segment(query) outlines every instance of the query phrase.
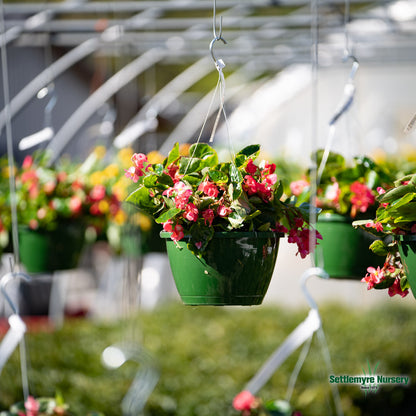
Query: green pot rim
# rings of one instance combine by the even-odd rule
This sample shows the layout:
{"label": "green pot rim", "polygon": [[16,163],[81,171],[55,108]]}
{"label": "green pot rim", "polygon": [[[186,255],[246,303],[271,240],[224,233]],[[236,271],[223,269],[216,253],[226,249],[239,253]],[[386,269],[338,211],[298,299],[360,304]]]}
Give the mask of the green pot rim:
{"label": "green pot rim", "polygon": [[318,215],[318,222],[335,222],[350,223],[351,225],[352,221],[349,216],[344,216],[340,214],[334,213],[325,212]]}
{"label": "green pot rim", "polygon": [[401,241],[405,242],[409,241],[410,242],[416,241],[416,234],[411,234],[413,235],[401,235],[394,237],[397,238]]}
{"label": "green pot rim", "polygon": [[[242,231],[244,232],[236,231],[228,231],[230,232],[224,231],[226,232],[215,232],[214,235],[215,238],[221,238],[225,239],[229,238],[231,239],[251,237],[262,238],[266,238],[273,237],[280,238],[284,236],[284,234],[279,232],[267,231],[261,231],[257,232],[255,231],[249,232],[251,231]],[[170,239],[172,232],[160,231],[160,238]],[[185,236],[184,238],[189,238],[189,236]]]}

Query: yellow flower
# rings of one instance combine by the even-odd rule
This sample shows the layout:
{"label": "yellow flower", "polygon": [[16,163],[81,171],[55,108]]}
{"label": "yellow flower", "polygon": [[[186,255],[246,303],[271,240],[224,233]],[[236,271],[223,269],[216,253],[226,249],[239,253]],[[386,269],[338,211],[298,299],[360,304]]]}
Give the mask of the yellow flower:
{"label": "yellow flower", "polygon": [[98,172],[93,172],[90,176],[90,181],[93,186],[101,184],[104,184],[106,178],[102,171],[96,171]]}
{"label": "yellow flower", "polygon": [[191,144],[185,143],[179,145],[179,151],[181,156],[187,156],[189,155],[189,151],[190,145]]}
{"label": "yellow flower", "polygon": [[102,159],[105,156],[106,152],[106,147],[104,146],[96,146],[93,151],[93,152],[96,156],[98,159]]}
{"label": "yellow flower", "polygon": [[155,150],[148,153],[147,156],[148,162],[152,164],[161,163],[164,161],[165,157],[159,152]]}
{"label": "yellow flower", "polygon": [[125,223],[127,219],[127,215],[124,211],[120,209],[120,211],[119,209],[114,217],[114,221],[117,225],[121,225]]}
{"label": "yellow flower", "polygon": [[112,192],[116,197],[119,201],[123,201],[127,196],[128,195],[127,188],[128,183],[124,180],[126,179],[128,182],[128,178],[122,177],[114,184],[112,188]]}
{"label": "yellow flower", "polygon": [[118,159],[123,167],[126,168],[130,167],[131,163],[131,158],[134,152],[132,148],[122,148],[118,153]]}
{"label": "yellow flower", "polygon": [[109,205],[107,201],[105,200],[100,200],[98,204],[99,211],[102,213],[107,213],[109,210]]}
{"label": "yellow flower", "polygon": [[108,165],[103,172],[107,178],[113,178],[118,176],[119,174],[119,168],[115,163]]}
{"label": "yellow flower", "polygon": [[[3,166],[2,172],[2,176],[5,178],[9,178],[10,176],[10,170],[9,166],[5,166],[4,168]],[[18,174],[17,173],[17,170],[15,166],[14,168],[14,175]]]}
{"label": "yellow flower", "polygon": [[149,231],[152,227],[152,220],[146,215],[142,215],[144,214],[136,213],[138,214],[135,214],[137,223],[143,231]]}

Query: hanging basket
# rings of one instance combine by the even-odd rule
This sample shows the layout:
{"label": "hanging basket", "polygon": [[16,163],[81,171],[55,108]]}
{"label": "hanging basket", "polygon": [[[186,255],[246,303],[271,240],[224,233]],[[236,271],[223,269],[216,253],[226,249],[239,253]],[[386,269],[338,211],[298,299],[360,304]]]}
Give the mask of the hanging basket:
{"label": "hanging basket", "polygon": [[39,230],[32,230],[27,227],[19,227],[19,240],[20,260],[28,272],[33,273],[37,273],[52,272],[58,270],[64,270],[76,268],[85,242],[85,226],[78,224],[59,224],[57,228],[53,231]]}
{"label": "hanging basket", "polygon": [[272,232],[218,232],[210,242],[204,254],[203,258],[199,259],[187,248],[187,242],[186,238],[176,243],[170,239],[170,233],[161,232],[160,236],[166,239],[167,251],[172,272],[178,292],[183,302],[188,305],[257,305],[261,304],[266,293],[274,270],[281,234]]}
{"label": "hanging basket", "polygon": [[410,285],[413,296],[416,298],[416,235],[403,235],[399,237],[399,250],[402,262],[405,268],[407,275],[408,281]]}
{"label": "hanging basket", "polygon": [[315,263],[326,271],[331,278],[356,280],[360,280],[366,275],[368,266],[376,267],[383,265],[384,259],[380,256],[374,254],[369,248],[370,245],[374,239],[370,234],[361,229],[355,229],[352,225],[351,220],[338,214],[324,213],[319,216],[316,228],[323,237],[315,251]]}

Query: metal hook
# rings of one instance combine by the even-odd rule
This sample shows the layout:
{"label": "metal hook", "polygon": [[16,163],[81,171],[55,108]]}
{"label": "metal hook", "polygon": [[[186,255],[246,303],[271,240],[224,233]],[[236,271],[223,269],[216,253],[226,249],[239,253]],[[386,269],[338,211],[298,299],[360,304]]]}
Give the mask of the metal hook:
{"label": "metal hook", "polygon": [[214,54],[213,49],[214,43],[221,40],[224,44],[227,44],[226,40],[222,37],[222,16],[220,16],[220,19],[219,34],[217,34],[216,25],[216,0],[214,0],[213,5],[213,33],[214,37],[211,42],[209,47],[211,55],[215,63],[217,63],[217,59]]}
{"label": "metal hook", "polygon": [[327,272],[321,268],[317,267],[313,267],[315,268],[310,268],[304,272],[302,276],[301,277],[301,287],[305,297],[311,309],[317,310],[319,308],[318,307],[314,300],[307,289],[306,285],[306,281],[311,277],[313,276],[317,276],[325,279],[329,279],[329,276]]}
{"label": "metal hook", "polygon": [[352,83],[355,77],[357,71],[359,67],[359,62],[357,58],[353,55],[349,53],[346,50],[345,56],[343,61],[345,62],[350,59],[353,61],[351,70],[349,75],[348,82],[351,83]]}
{"label": "metal hook", "polygon": [[0,283],[0,290],[6,300],[10,306],[14,314],[18,315],[18,308],[11,299],[8,294],[5,287],[12,280],[16,277],[18,277],[22,278],[27,281],[30,281],[31,279],[29,276],[24,273],[20,272],[16,273],[8,273],[1,278]]}

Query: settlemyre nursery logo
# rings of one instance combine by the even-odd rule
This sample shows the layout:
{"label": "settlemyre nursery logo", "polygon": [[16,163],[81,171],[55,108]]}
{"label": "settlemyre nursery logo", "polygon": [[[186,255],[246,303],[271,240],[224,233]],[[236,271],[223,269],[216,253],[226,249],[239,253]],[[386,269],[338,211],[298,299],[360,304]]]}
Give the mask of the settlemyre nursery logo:
{"label": "settlemyre nursery logo", "polygon": [[361,390],[362,390],[366,393],[376,393],[381,385],[399,385],[408,386],[410,383],[410,377],[406,375],[385,375],[376,373],[379,363],[378,361],[372,370],[370,364],[367,359],[368,373],[363,367],[363,375],[358,375],[354,376],[350,375],[329,375],[329,384],[358,384]]}

